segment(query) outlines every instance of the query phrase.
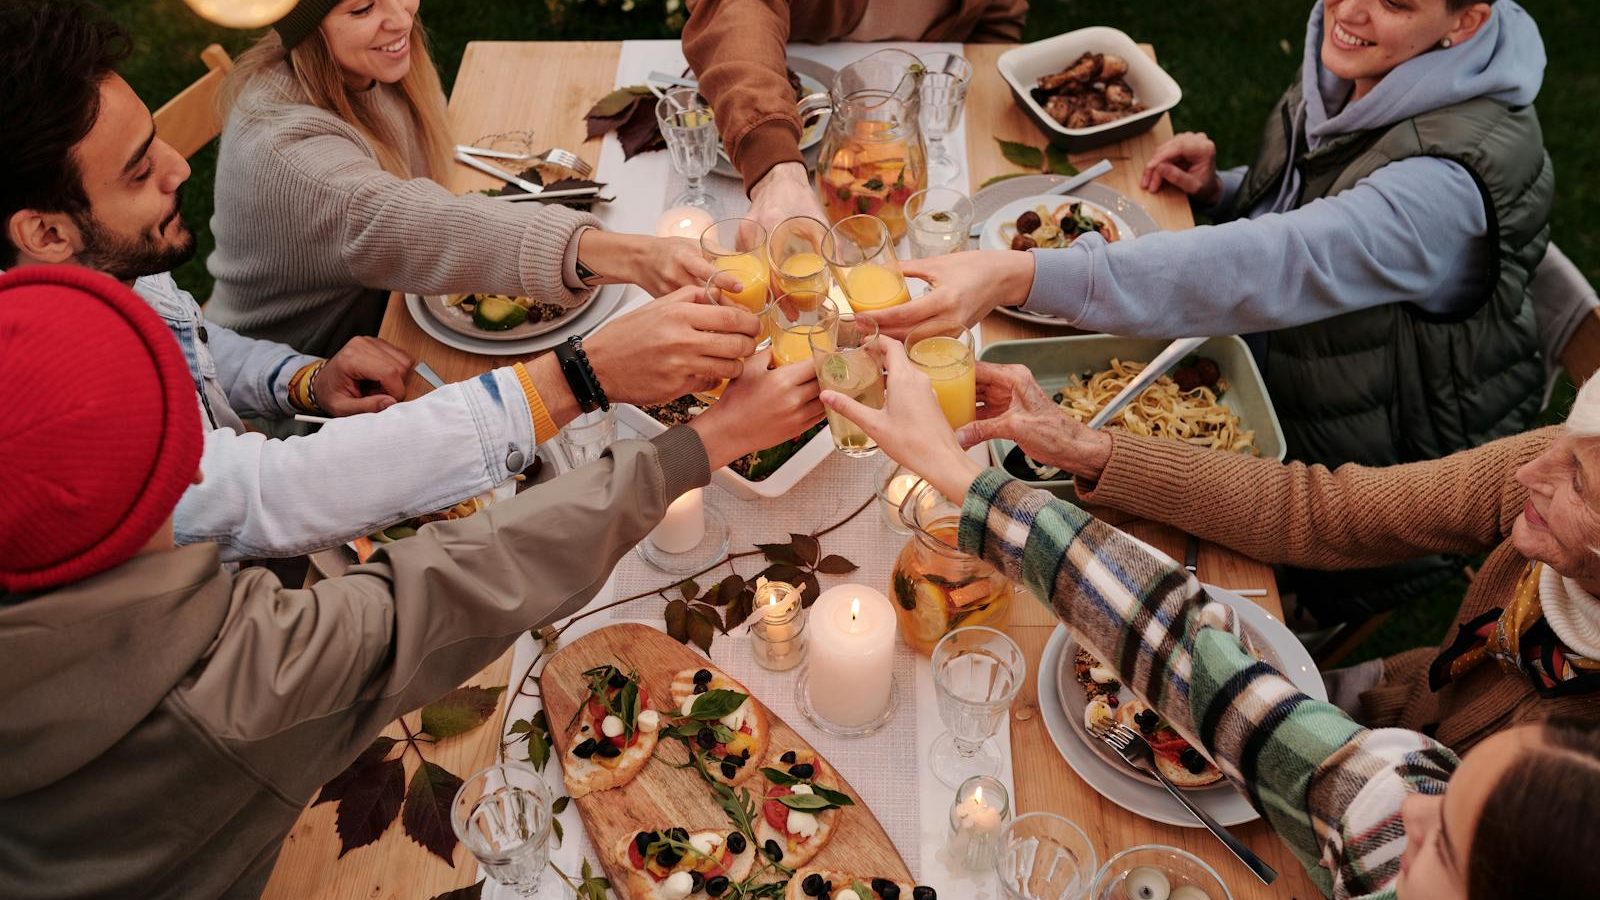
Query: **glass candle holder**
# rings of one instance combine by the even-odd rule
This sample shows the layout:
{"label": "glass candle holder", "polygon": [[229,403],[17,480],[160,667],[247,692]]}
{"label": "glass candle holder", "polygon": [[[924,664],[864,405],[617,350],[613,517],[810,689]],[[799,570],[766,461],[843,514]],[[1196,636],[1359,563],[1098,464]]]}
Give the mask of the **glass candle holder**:
{"label": "glass candle holder", "polygon": [[784,582],[771,582],[761,579],[758,584],[753,602],[752,623],[750,627],[752,653],[757,663],[769,671],[788,671],[798,666],[805,659],[806,643],[806,616],[801,601],[801,589]]}
{"label": "glass candle holder", "polygon": [[913,489],[920,480],[918,476],[892,460],[888,460],[880,471],[877,481],[877,495],[880,512],[885,524],[892,532],[903,535],[911,535],[911,530],[906,524],[900,514],[900,507],[904,499]]}
{"label": "glass candle holder", "polygon": [[951,832],[950,848],[952,860],[970,872],[987,871],[996,863],[1001,832],[1011,816],[1008,792],[999,780],[990,776],[974,776],[961,784],[956,793],[949,816]]}

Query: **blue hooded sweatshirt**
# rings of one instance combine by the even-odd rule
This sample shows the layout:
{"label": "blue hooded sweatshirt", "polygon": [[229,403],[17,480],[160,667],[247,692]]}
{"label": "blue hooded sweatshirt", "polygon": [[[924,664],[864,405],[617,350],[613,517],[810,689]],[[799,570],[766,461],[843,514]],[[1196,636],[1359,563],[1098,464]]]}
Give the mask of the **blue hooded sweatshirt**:
{"label": "blue hooded sweatshirt", "polygon": [[[1205,336],[1273,331],[1383,304],[1411,302],[1440,315],[1473,307],[1488,288],[1481,275],[1493,241],[1481,195],[1471,175],[1457,163],[1433,157],[1414,157],[1386,165],[1344,192],[1290,210],[1299,188],[1294,167],[1288,167],[1281,188],[1239,220],[1108,244],[1091,233],[1063,250],[1035,250],[1036,275],[1024,309],[1052,314],[1090,331],[1141,337]],[[1511,0],[1497,0],[1489,19],[1474,37],[1451,48],[1426,51],[1391,70],[1364,98],[1347,104],[1353,86],[1322,68],[1323,4],[1319,1],[1310,14],[1303,61],[1304,105],[1296,111],[1312,149],[1338,135],[1381,128],[1422,113],[1485,95],[1515,106],[1532,103],[1542,82],[1546,59],[1541,37],[1529,13]],[[1221,172],[1226,209],[1241,186],[1245,169]]]}

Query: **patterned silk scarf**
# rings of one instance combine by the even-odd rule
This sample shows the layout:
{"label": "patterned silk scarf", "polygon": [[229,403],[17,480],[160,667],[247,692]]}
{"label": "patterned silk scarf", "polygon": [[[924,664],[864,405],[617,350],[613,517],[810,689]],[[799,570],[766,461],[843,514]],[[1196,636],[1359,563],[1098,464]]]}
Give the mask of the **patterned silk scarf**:
{"label": "patterned silk scarf", "polygon": [[1503,609],[1496,608],[1460,626],[1455,641],[1435,659],[1429,669],[1430,687],[1435,693],[1492,659],[1506,673],[1524,675],[1538,694],[1550,698],[1600,691],[1600,661],[1586,659],[1565,648],[1544,617],[1539,587],[1542,564],[1531,562],[1517,583],[1510,603]]}

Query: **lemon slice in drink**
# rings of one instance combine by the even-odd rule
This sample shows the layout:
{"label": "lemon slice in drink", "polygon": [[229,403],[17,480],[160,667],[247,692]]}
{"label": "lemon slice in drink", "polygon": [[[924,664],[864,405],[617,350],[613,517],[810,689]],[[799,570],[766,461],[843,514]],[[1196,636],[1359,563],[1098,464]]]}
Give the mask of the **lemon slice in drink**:
{"label": "lemon slice in drink", "polygon": [[911,610],[907,623],[911,641],[929,646],[937,642],[947,633],[950,623],[948,596],[940,586],[919,579],[914,588],[916,602],[915,609]]}

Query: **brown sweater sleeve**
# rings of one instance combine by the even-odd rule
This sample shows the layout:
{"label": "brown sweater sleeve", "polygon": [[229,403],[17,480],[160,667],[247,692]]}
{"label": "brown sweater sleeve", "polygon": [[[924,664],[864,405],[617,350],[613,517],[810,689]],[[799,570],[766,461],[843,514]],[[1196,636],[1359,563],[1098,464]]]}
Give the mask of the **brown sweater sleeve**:
{"label": "brown sweater sleeve", "polygon": [[1513,479],[1517,468],[1543,451],[1556,436],[1553,428],[1507,438],[1438,460],[1378,468],[1349,464],[1332,471],[1323,466],[1289,463],[1197,448],[1168,440],[1114,434],[1112,456],[1093,490],[1080,490],[1084,500],[1169,524],[1262,561],[1328,570],[1380,565],[1438,552],[1479,552],[1503,541],[1528,495]]}
{"label": "brown sweater sleeve", "polygon": [[710,101],[726,151],[742,175],[746,192],[776,164],[803,161],[798,145],[801,131],[794,95],[788,81],[786,47],[790,24],[789,0],[699,0],[691,5],[691,13],[682,33],[684,54],[698,77],[701,93]]}

